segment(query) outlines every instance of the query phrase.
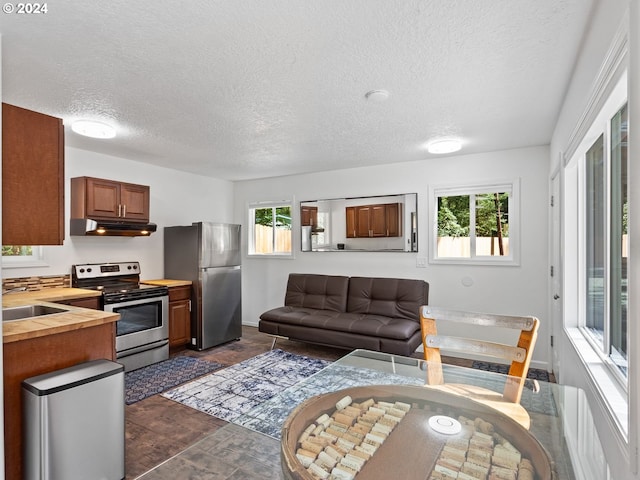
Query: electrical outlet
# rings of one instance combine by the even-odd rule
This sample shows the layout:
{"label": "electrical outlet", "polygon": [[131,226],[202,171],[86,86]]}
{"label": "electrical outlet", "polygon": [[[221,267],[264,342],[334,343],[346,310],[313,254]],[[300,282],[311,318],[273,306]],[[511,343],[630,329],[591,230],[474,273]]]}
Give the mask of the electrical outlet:
{"label": "electrical outlet", "polygon": [[424,257],[417,257],[416,260],[416,267],[419,268],[426,268],[427,264],[427,259]]}

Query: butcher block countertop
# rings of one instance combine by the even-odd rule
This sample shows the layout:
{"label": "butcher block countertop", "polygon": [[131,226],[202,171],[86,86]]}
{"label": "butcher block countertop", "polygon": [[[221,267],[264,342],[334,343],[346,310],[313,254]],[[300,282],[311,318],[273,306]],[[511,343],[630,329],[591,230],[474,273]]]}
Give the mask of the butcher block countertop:
{"label": "butcher block countertop", "polygon": [[143,280],[142,283],[161,286],[174,287],[185,286],[189,286],[193,283],[187,280],[183,280],[161,279],[156,279],[154,280]]}
{"label": "butcher block countertop", "polygon": [[66,310],[64,312],[12,321],[2,322],[3,334],[3,343],[8,343],[31,339],[59,333],[67,332],[114,322],[120,318],[119,314],[55,303],[62,301],[100,296],[100,292],[93,290],[73,288],[64,288],[60,287],[34,291],[10,293],[2,296],[2,307],[7,308],[38,304],[52,306]]}

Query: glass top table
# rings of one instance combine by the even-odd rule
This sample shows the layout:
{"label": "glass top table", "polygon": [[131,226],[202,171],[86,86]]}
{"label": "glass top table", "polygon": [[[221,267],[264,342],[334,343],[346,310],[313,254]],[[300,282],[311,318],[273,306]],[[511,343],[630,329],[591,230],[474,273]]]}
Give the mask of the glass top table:
{"label": "glass top table", "polygon": [[[156,468],[139,477],[144,480],[179,478],[288,478],[283,475],[280,456],[282,426],[293,410],[308,399],[350,388],[380,385],[421,386],[425,384],[428,363],[423,360],[364,350],[355,350],[304,380],[286,389]],[[530,416],[529,433],[543,446],[550,458],[557,479],[582,479],[585,468],[593,479],[606,478],[606,465],[597,464],[599,458],[604,458],[587,399],[583,391],[578,388],[539,381],[527,380],[520,403]],[[503,374],[453,365],[442,364],[445,383],[459,383],[475,385],[500,391],[508,377]]]}

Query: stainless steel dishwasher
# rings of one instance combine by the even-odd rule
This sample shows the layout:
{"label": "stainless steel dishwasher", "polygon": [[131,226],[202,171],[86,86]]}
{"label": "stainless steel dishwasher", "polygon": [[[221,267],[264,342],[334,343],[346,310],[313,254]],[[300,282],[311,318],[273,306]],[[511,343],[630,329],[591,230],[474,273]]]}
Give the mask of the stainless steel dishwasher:
{"label": "stainless steel dishwasher", "polygon": [[26,379],[22,384],[24,412],[24,429],[25,445],[24,463],[25,480],[122,480],[125,476],[124,369],[123,365],[106,360],[95,360],[64,369]]}

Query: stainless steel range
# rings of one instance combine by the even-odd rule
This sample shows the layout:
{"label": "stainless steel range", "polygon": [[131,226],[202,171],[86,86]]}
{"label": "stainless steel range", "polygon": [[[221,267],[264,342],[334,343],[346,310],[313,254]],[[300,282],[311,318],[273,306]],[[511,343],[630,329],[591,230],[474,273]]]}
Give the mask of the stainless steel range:
{"label": "stainless steel range", "polygon": [[125,366],[125,371],[133,370],[169,358],[168,331],[168,287],[149,285],[140,283],[140,266],[138,262],[124,262],[120,263],[82,264],[72,265],[72,287],[101,290],[103,310],[119,313],[121,317],[116,324],[116,350],[118,362]]}

